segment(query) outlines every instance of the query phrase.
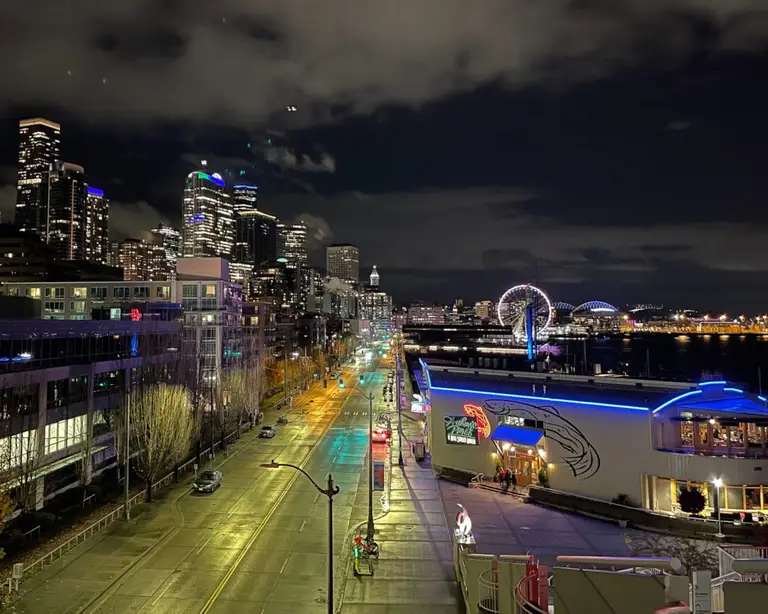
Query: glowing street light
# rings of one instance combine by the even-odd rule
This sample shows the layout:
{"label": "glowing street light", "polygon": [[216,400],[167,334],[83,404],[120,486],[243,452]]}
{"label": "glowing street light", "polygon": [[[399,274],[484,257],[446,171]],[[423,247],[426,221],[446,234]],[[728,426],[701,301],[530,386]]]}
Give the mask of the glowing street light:
{"label": "glowing street light", "polygon": [[723,485],[723,482],[721,478],[716,478],[713,480],[713,484],[715,487],[715,504],[717,512],[718,531],[715,536],[720,539],[725,537],[722,531],[722,526],[720,504],[720,490]]}

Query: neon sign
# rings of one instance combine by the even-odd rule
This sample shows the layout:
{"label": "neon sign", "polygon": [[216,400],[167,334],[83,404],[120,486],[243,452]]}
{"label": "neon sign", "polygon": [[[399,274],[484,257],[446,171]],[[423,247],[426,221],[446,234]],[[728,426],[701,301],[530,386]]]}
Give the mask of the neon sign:
{"label": "neon sign", "polygon": [[137,322],[141,320],[142,318],[142,313],[137,309],[132,307],[130,315],[132,321]]}
{"label": "neon sign", "polygon": [[473,404],[465,404],[462,409],[466,415],[475,418],[477,422],[477,431],[479,437],[487,439],[491,433],[491,428],[490,421],[481,407]]}
{"label": "neon sign", "polygon": [[467,510],[462,504],[457,504],[461,511],[457,514],[456,521],[457,528],[456,529],[456,534],[458,537],[466,539],[471,537],[472,533],[472,522]]}

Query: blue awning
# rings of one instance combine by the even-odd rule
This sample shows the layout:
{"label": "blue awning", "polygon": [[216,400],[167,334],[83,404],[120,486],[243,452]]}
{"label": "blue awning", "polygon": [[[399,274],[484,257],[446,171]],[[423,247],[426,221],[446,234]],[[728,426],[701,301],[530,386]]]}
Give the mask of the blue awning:
{"label": "blue awning", "polygon": [[513,444],[517,444],[524,447],[535,447],[543,437],[543,432],[538,430],[508,425],[498,425],[490,435],[490,440],[506,442]]}

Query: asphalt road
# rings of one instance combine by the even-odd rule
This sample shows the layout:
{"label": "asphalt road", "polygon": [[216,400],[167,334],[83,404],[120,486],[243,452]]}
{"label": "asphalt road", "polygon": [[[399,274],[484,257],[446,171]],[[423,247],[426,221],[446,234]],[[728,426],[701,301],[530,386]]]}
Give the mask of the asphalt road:
{"label": "asphalt road", "polygon": [[[289,468],[269,469],[259,466],[272,460],[299,465],[322,485],[330,471],[341,491],[334,501],[334,549],[337,583],[347,574],[338,563],[350,529],[367,518],[367,476],[364,470],[367,448],[368,402],[354,389],[339,390],[337,381],[329,380],[327,389],[318,388],[298,402],[293,411],[268,411],[266,424],[283,412],[290,420],[273,439],[244,438],[228,457],[218,457],[224,476],[223,487],[210,496],[184,492],[157,503],[150,522],[137,521],[134,534],[128,525],[80,552],[57,570],[49,571],[43,585],[29,586],[16,606],[16,612],[186,612],[262,612],[270,614],[327,612],[328,528],[328,502],[303,475]],[[364,389],[380,396],[386,371],[380,371],[367,378]],[[348,386],[355,379],[348,370],[343,376]],[[147,532],[155,533],[155,543],[151,545]],[[380,512],[380,500],[375,497],[376,513]],[[377,448],[374,458],[385,452]]]}

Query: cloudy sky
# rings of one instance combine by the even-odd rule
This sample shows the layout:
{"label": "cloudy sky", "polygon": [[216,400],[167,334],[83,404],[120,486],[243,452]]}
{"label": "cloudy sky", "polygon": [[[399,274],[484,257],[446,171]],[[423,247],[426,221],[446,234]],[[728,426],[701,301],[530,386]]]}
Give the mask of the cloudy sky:
{"label": "cloudy sky", "polygon": [[495,298],[512,284],[535,281],[558,301],[600,299],[620,304],[643,301],[734,311],[768,311],[768,258],[765,254],[768,219],[768,79],[768,6],[764,0],[404,0],[307,1],[303,0],[135,0],[125,3],[79,0],[77,12],[66,1],[6,0],[0,34],[0,209],[5,220],[14,203],[16,123],[20,117],[43,114],[62,123],[63,158],[84,165],[92,184],[102,187],[113,201],[113,235],[138,235],[163,219],[179,225],[183,177],[203,158],[230,178],[260,184],[263,209],[284,219],[304,218],[313,229],[314,259],[321,264],[323,242],[354,242],[361,247],[364,274],[377,263],[384,284],[399,301]]}

